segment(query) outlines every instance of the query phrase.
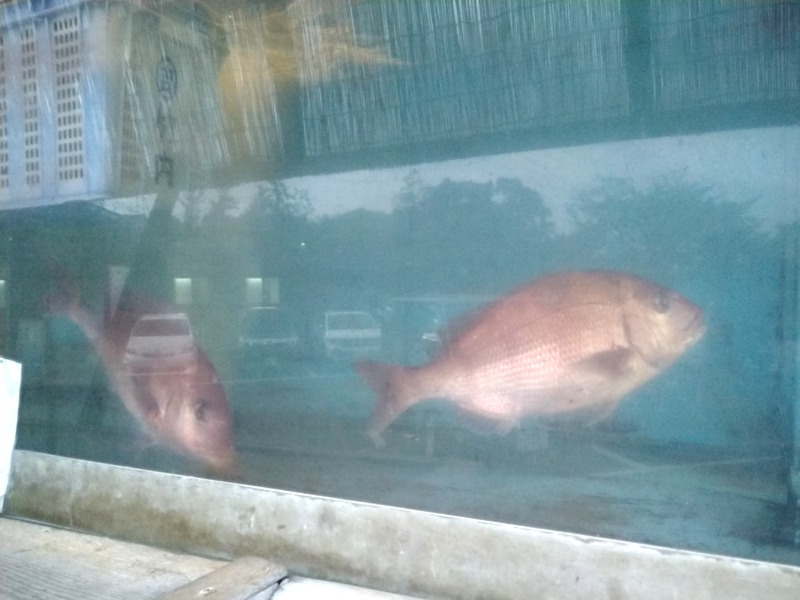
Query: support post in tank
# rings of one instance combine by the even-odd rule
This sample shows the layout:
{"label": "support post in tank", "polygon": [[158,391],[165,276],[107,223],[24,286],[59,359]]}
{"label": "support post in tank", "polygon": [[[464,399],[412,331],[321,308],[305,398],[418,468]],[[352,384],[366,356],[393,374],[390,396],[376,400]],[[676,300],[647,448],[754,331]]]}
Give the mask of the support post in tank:
{"label": "support post in tank", "polygon": [[[798,324],[798,311],[800,307],[800,274],[796,269],[797,261],[800,256],[800,240],[797,228],[792,228],[785,234],[784,245],[784,271],[781,278],[785,304],[783,326],[789,328],[788,337],[791,342],[792,362],[787,361],[784,366],[792,384],[788,390],[788,407],[791,425],[790,444],[789,484],[788,497],[790,515],[793,514],[793,541],[795,546],[800,547],[800,374],[796,371],[800,365],[800,328]],[[786,339],[784,339],[784,352]]]}

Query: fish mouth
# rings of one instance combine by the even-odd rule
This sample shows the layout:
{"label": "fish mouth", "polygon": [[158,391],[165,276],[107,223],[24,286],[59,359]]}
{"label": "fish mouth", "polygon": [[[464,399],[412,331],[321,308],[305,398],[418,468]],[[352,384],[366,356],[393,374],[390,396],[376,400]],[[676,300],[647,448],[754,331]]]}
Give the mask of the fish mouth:
{"label": "fish mouth", "polygon": [[235,480],[240,477],[241,471],[235,451],[232,447],[220,453],[204,453],[198,457],[213,476],[229,480]]}
{"label": "fish mouth", "polygon": [[683,329],[690,337],[690,341],[693,342],[699,340],[704,335],[707,328],[702,311],[698,311],[685,327]]}

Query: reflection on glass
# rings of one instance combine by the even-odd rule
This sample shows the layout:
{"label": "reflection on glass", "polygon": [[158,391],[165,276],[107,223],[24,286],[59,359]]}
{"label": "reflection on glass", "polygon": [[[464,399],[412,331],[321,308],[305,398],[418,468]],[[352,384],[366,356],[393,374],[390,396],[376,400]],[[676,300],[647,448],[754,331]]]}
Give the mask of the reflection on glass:
{"label": "reflection on glass", "polygon": [[288,309],[271,306],[248,308],[243,314],[238,335],[240,355],[239,359],[246,364],[250,359],[266,359],[274,361],[282,359],[298,358],[301,347],[294,315]]}
{"label": "reflection on glass", "polygon": [[371,314],[361,311],[327,311],[322,315],[319,325],[319,337],[326,358],[343,360],[349,362],[360,358],[375,357],[380,355],[382,335],[381,326]]}
{"label": "reflection on glass", "polygon": [[128,336],[123,361],[130,369],[150,372],[172,367],[186,367],[194,361],[194,341],[187,315],[180,313],[175,314],[147,314],[140,317],[134,325]]}
{"label": "reflection on glass", "polygon": [[192,294],[192,278],[174,278],[175,286],[175,293],[174,291],[175,303],[178,305],[186,305],[191,304],[193,295]]}
{"label": "reflection on glass", "polygon": [[[748,3],[726,11],[694,10],[714,3],[534,2],[309,2],[224,3],[201,10],[138,8],[132,14],[132,58],[103,53],[104,61],[126,75],[118,90],[121,115],[97,115],[96,96],[78,96],[90,169],[67,169],[73,179],[26,186],[24,160],[0,157],[2,173],[0,268],[0,353],[24,363],[19,447],[125,465],[235,479],[257,485],[800,565],[795,516],[798,473],[797,379],[800,129],[781,103],[798,101],[798,12],[789,2]],[[101,4],[75,9],[88,20]]]}

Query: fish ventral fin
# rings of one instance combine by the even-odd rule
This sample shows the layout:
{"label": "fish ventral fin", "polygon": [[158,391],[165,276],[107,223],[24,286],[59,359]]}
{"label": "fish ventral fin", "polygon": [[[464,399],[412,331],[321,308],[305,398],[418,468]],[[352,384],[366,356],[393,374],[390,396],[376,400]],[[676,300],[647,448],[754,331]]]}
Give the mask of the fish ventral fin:
{"label": "fish ventral fin", "polygon": [[616,379],[626,374],[630,369],[630,362],[633,355],[632,349],[619,346],[605,351],[601,351],[579,361],[576,366],[582,370],[602,376]]}
{"label": "fish ventral fin", "polygon": [[480,412],[476,412],[465,407],[457,407],[455,410],[458,420],[462,425],[471,431],[479,435],[497,435],[504,436],[520,424],[519,418],[515,416],[505,418]]}
{"label": "fish ventral fin", "polygon": [[376,401],[367,430],[369,436],[377,446],[383,446],[384,442],[381,434],[396,418],[419,399],[408,382],[410,369],[400,366],[381,363],[373,361],[361,361],[353,366],[374,392]]}

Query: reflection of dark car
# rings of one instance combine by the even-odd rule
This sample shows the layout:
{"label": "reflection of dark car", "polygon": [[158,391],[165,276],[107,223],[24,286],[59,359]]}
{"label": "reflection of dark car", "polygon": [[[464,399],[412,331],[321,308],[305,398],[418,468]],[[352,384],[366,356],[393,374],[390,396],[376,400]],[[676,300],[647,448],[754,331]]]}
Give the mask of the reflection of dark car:
{"label": "reflection of dark car", "polygon": [[418,364],[428,360],[438,353],[442,346],[448,342],[448,338],[456,334],[469,316],[481,306],[491,301],[493,297],[473,295],[448,295],[438,296],[399,297],[392,299],[386,309],[384,329],[384,347],[390,359],[407,364]]}
{"label": "reflection of dark car", "polygon": [[138,319],[131,331],[124,353],[123,362],[131,371],[138,372],[184,371],[194,367],[197,353],[192,331],[187,315],[180,313],[172,314],[147,314]]}
{"label": "reflection of dark car", "polygon": [[295,319],[291,310],[281,307],[253,307],[245,310],[242,315],[239,328],[238,343],[240,355],[243,359],[263,359],[272,360],[297,358],[300,353],[300,341]]}

